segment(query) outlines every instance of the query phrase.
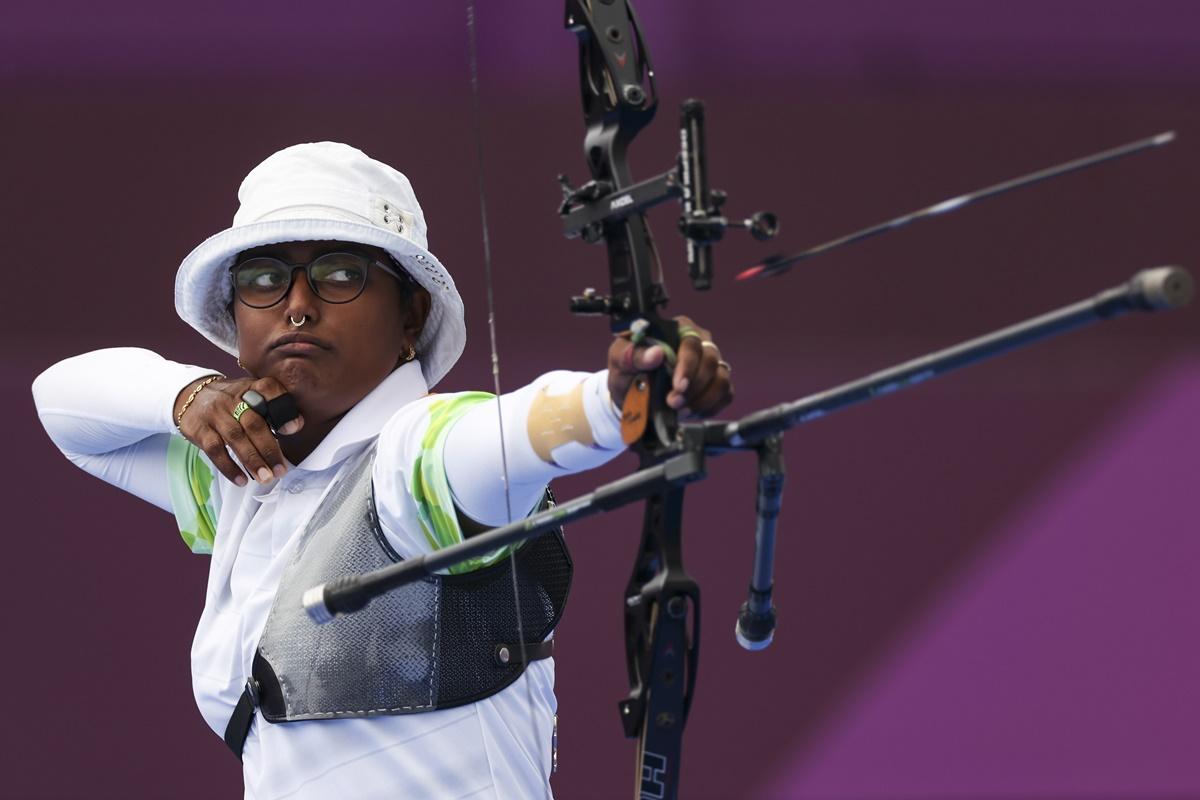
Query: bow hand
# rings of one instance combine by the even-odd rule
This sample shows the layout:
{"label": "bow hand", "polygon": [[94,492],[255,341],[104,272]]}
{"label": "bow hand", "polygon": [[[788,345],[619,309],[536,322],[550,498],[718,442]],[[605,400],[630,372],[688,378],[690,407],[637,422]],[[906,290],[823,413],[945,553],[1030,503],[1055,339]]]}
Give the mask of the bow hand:
{"label": "bow hand", "polygon": [[664,366],[671,370],[671,387],[666,398],[667,405],[674,410],[700,417],[709,417],[724,409],[734,399],[729,365],[722,360],[719,348],[713,343],[710,332],[698,326],[685,316],[675,317],[681,336],[678,352],[672,353],[661,344],[650,341],[634,342],[631,334],[626,332],[614,339],[608,350],[608,386],[613,403],[620,408],[631,385],[638,375],[648,373]]}

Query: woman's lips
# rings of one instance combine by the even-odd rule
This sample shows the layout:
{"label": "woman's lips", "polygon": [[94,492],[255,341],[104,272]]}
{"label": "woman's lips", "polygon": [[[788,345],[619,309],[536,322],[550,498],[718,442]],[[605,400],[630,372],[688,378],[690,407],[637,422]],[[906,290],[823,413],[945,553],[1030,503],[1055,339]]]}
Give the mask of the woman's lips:
{"label": "woman's lips", "polygon": [[326,352],[325,348],[319,346],[308,342],[295,341],[281,344],[273,348],[273,352],[283,355],[309,355],[319,353]]}
{"label": "woman's lips", "polygon": [[283,335],[277,338],[272,345],[271,351],[284,355],[310,355],[331,349],[327,342],[309,334],[304,333],[292,332]]}

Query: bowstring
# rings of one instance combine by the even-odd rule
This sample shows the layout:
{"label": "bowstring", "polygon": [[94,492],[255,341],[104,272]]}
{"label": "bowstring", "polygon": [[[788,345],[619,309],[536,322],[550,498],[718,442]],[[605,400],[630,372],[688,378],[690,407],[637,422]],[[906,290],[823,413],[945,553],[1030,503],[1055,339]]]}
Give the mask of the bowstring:
{"label": "bowstring", "polygon": [[[474,0],[467,0],[468,46],[472,95],[473,124],[476,152],[479,198],[481,221],[492,372],[501,452],[502,479],[505,492],[506,520],[511,523],[513,518],[502,409],[500,401],[501,394],[489,228],[486,209],[483,147],[476,33],[476,17]],[[516,615],[518,646],[523,670],[528,671],[530,665],[527,656],[516,563],[516,545],[509,552],[510,571]],[[540,738],[537,727],[530,681],[527,674],[524,681],[526,690],[529,721],[532,734],[531,742],[536,746]],[[549,775],[546,775],[547,796],[549,796]]]}

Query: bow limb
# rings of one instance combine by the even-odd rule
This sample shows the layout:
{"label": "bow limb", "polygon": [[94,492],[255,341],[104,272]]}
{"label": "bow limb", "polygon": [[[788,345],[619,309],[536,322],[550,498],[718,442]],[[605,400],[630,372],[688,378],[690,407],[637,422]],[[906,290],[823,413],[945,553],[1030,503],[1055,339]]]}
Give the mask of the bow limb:
{"label": "bow limb", "polygon": [[[589,289],[571,302],[575,313],[607,313],[614,333],[632,332],[633,337],[657,341],[677,352],[680,340],[678,323],[659,314],[667,301],[658,256],[644,211],[671,196],[683,199],[689,263],[696,288],[707,288],[712,271],[707,241],[693,242],[692,235],[708,231],[717,220],[703,177],[703,144],[693,135],[702,129],[702,107],[685,104],[681,136],[685,151],[675,169],[639,184],[634,182],[626,156],[631,141],[655,116],[658,101],[651,64],[639,22],[628,0],[600,3],[566,0],[565,25],[578,39],[581,90],[585,124],[584,153],[591,179],[577,189],[564,182],[563,220],[565,234],[606,244],[611,292],[604,297]],[[682,566],[683,484],[663,486],[646,497],[641,542],[625,593],[626,661],[631,692],[617,704],[626,735],[638,739],[635,797],[676,798],[678,791],[683,729],[695,683],[699,640],[699,588]],[[675,412],[666,403],[672,375],[661,367],[644,380],[635,381],[625,399],[625,440],[637,454],[642,470],[653,470],[681,451]],[[702,462],[702,446],[691,451]]]}

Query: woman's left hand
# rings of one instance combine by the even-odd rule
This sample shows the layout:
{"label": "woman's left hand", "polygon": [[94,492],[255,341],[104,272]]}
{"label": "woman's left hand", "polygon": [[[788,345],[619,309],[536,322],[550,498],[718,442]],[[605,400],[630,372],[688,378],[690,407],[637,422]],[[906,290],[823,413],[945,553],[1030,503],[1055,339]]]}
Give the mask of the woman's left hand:
{"label": "woman's left hand", "polygon": [[[672,377],[672,387],[666,399],[667,405],[679,411],[701,417],[712,416],[727,406],[734,399],[729,364],[722,360],[719,348],[714,344],[710,333],[684,315],[673,318],[680,324],[681,340]],[[615,339],[608,352],[608,383],[612,401],[620,408],[630,386],[637,375],[655,370],[662,364],[665,354],[660,346],[633,345],[629,334],[625,333]]]}

